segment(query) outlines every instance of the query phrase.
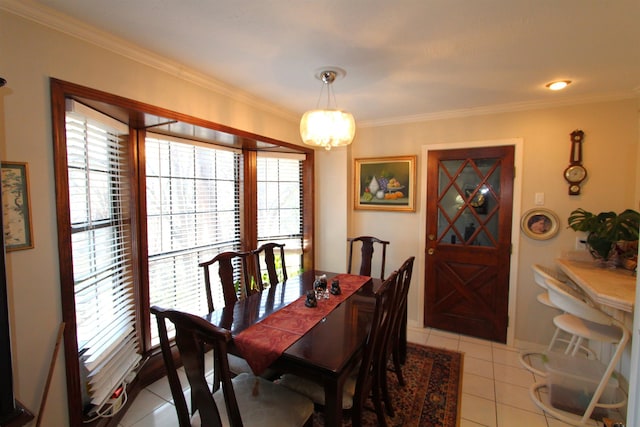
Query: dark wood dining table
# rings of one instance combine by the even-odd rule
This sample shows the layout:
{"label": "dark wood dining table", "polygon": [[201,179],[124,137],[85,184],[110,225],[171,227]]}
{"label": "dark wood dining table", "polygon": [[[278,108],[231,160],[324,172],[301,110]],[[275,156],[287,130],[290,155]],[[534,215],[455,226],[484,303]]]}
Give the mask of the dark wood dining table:
{"label": "dark wood dining table", "polygon": [[[372,316],[375,300],[374,293],[383,281],[377,279],[370,279],[356,292],[348,297],[329,313],[325,317],[287,349],[283,353],[270,367],[280,373],[292,373],[302,377],[318,381],[323,385],[325,393],[325,426],[342,426],[342,404],[343,384],[358,362]],[[313,283],[316,275],[326,274],[329,283],[339,273],[311,270],[290,278],[286,282],[271,287],[209,314],[204,317],[212,323],[230,330],[233,337],[304,295],[313,288]],[[242,356],[232,342],[229,352]]]}

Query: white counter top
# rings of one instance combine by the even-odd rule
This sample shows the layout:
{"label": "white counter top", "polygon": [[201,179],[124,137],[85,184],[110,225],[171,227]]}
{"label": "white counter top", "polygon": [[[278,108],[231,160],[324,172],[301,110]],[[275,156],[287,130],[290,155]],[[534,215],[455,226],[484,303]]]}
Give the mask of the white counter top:
{"label": "white counter top", "polygon": [[576,261],[563,259],[558,259],[557,262],[561,271],[582,288],[593,301],[602,305],[611,307],[623,311],[631,313],[634,307],[636,288],[636,278],[631,271],[625,270],[620,268],[616,269],[608,269],[597,266],[595,262]]}

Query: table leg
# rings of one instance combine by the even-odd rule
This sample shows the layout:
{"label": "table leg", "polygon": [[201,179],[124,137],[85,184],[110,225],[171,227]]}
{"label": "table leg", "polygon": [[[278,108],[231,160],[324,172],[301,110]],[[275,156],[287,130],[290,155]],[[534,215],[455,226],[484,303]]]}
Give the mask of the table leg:
{"label": "table leg", "polygon": [[324,383],[325,399],[325,426],[330,427],[337,427],[342,426],[342,405],[343,381],[339,379],[335,379],[326,379]]}

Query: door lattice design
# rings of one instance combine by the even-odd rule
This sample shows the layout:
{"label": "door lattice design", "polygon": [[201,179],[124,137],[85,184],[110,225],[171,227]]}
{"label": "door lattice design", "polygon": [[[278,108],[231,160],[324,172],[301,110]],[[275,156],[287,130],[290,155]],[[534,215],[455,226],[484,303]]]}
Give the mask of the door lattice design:
{"label": "door lattice design", "polygon": [[444,160],[438,163],[439,186],[437,203],[438,213],[438,243],[459,244],[490,247],[494,248],[498,246],[498,216],[500,208],[500,178],[501,168],[500,159],[494,158],[484,158],[486,159]]}

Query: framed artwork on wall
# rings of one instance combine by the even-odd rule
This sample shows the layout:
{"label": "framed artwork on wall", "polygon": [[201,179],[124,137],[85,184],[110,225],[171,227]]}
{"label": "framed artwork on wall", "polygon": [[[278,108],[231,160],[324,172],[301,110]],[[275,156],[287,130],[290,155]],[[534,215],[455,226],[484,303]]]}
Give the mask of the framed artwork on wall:
{"label": "framed artwork on wall", "polygon": [[28,174],[28,167],[27,163],[21,162],[1,162],[3,224],[5,248],[7,252],[32,248],[34,247],[31,221],[31,208],[29,195]]}
{"label": "framed artwork on wall", "polygon": [[521,221],[521,228],[525,235],[536,240],[547,240],[555,236],[559,230],[559,218],[554,212],[548,209],[540,208],[538,209],[531,209],[524,214]]}
{"label": "framed artwork on wall", "polygon": [[354,159],[354,208],[366,210],[405,211],[415,212],[415,204],[416,156],[399,156],[397,157],[362,158]]}

